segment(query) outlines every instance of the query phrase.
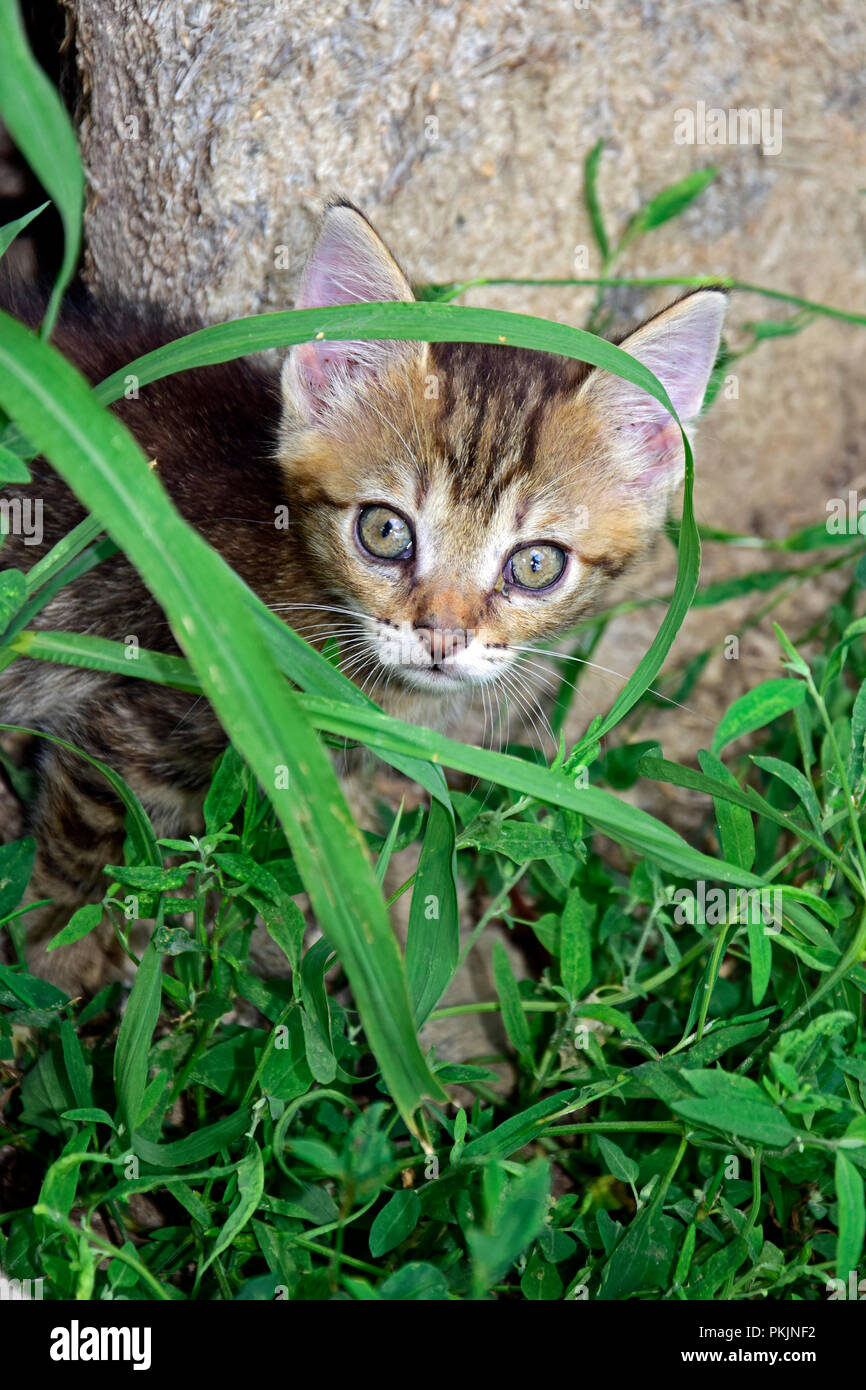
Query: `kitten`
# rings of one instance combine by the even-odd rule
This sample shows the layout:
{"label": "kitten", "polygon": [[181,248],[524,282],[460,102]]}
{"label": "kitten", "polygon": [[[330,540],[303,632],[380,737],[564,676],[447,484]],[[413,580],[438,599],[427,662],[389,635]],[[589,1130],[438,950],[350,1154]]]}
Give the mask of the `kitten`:
{"label": "kitten", "polygon": [[[516,665],[521,647],[564,631],[596,601],[610,580],[641,555],[659,530],[684,467],[680,432],[656,400],[620,379],[573,360],[505,346],[318,341],[293,348],[280,375],[254,361],[238,361],[169,377],[113,407],[146,452],[179,510],[281,617],[318,647],[336,637],[349,675],[393,715],[441,726],[453,721],[480,685],[492,687]],[[194,830],[213,764],[226,739],[205,701],[138,680],[18,658],[0,677],[0,719],[57,734],[114,767],[138,794],[161,837]],[[54,900],[30,915],[30,968],[76,990],[91,991],[105,982],[105,957],[93,936],[46,957],[43,946],[83,902],[102,897],[104,865],[122,859],[123,808],[99,773],[78,757],[37,738],[17,753],[37,774],[38,796],[22,813],[23,829],[38,840],[30,900]],[[360,211],[339,201],[326,212],[302,281],[297,307],[412,299],[410,283]],[[117,555],[61,591],[34,620],[38,628],[85,632],[166,652],[179,650],[162,612],[126,559]],[[726,296],[713,290],[691,294],[646,323],[621,344],[660,377],[684,423],[698,416],[719,342]],[[152,313],[78,298],[69,303],[55,335],[56,344],[93,382],[186,330]],[[19,493],[43,500],[44,537],[39,547],[9,536],[2,563],[26,569],[82,517],[77,501],[43,460],[32,465],[33,485]],[[274,524],[287,505],[289,529]]]}

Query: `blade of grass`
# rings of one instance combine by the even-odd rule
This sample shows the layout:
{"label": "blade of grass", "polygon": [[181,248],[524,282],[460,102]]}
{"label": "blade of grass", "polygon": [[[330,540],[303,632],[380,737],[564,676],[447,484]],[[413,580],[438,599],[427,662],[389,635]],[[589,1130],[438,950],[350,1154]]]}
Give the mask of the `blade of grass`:
{"label": "blade of grass", "polygon": [[817,314],[860,325],[866,325],[866,313],[847,310],[810,300],[795,294],[737,280],[728,276],[703,274],[686,276],[610,276],[588,277],[478,277],[444,286],[418,286],[419,293],[431,288],[440,292],[447,290],[451,299],[473,288],[506,286],[557,288],[606,287],[613,288],[649,288],[680,287],[685,289],[722,288],[743,293],[753,294],[795,306]]}
{"label": "blade of grass", "polygon": [[2,257],[17,237],[50,203],[44,202],[38,207],[0,228],[0,257]]}
{"label": "blade of grass", "polygon": [[99,407],[87,385],[68,363],[14,320],[0,314],[0,404],[51,461],[86,506],[126,552],[159,600],[226,730],[267,791],[285,829],[321,925],[334,944],[348,973],[372,1048],[402,1116],[414,1128],[413,1114],[424,1096],[445,1097],[421,1056],[412,1020],[402,963],[361,837],[348,812],[330,762],[248,616],[243,591],[230,570],[174,509],[139,447],[118,422]]}
{"label": "blade of grass", "polygon": [[79,254],[84,196],[84,176],[72,127],[58,94],[34,57],[27,40],[18,4],[13,0],[4,0],[0,7],[0,49],[4,53],[0,67],[0,113],[15,143],[57,206],[64,227],[64,248],[62,262],[42,327],[43,335],[47,337],[52,331],[62,296],[76,266]]}

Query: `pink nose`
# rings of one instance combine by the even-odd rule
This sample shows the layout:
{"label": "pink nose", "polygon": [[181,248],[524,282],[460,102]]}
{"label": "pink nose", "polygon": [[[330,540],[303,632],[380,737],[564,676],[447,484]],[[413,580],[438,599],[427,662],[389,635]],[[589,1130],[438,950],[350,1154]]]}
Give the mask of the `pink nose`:
{"label": "pink nose", "polygon": [[465,629],[458,627],[438,626],[435,618],[427,618],[413,624],[418,637],[428,652],[433,664],[438,664],[445,659],[464,649],[467,645],[467,635]]}

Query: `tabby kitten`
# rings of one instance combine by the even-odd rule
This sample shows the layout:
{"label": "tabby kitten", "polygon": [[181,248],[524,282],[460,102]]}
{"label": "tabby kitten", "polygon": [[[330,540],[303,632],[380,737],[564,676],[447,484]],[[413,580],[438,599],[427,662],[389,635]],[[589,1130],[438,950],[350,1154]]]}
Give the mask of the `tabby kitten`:
{"label": "tabby kitten", "polygon": [[[567,629],[596,600],[606,584],[645,551],[659,528],[684,468],[680,432],[658,402],[623,380],[568,359],[505,346],[317,341],[291,349],[280,376],[253,361],[238,361],[165,378],[113,407],[143,447],[179,510],[280,616],[320,648],[330,636],[338,639],[348,673],[394,715],[440,725],[453,721],[478,687],[492,687],[513,668],[523,647]],[[0,675],[0,720],[57,734],[115,768],[138,794],[161,837],[195,830],[214,760],[225,745],[224,733],[205,701],[138,680],[20,659]],[[105,982],[105,956],[94,937],[46,956],[43,947],[79,905],[104,893],[103,865],[121,860],[124,834],[122,806],[100,774],[81,759],[42,739],[16,741],[16,757],[35,770],[38,792],[11,830],[36,836],[37,856],[30,901],[54,900],[30,915],[31,968],[72,989],[90,991]],[[412,299],[410,284],[374,230],[356,208],[339,201],[326,212],[302,281],[297,307]],[[90,633],[163,651],[179,651],[163,613],[129,563],[117,555],[60,592],[36,618],[36,627]],[[725,305],[723,292],[700,291],[669,307],[621,344],[660,377],[684,423],[697,417],[717,350]],[[185,330],[138,310],[81,300],[71,302],[54,337],[58,346],[93,382]],[[26,496],[42,498],[44,534],[40,546],[10,535],[2,562],[26,569],[81,518],[81,507],[46,463],[38,460]]]}

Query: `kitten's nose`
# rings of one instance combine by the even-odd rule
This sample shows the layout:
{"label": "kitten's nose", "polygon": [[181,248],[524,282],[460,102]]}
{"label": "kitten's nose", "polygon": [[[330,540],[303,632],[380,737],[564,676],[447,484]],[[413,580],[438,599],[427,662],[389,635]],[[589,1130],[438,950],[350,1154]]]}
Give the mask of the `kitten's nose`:
{"label": "kitten's nose", "polygon": [[458,624],[453,615],[442,613],[428,615],[416,621],[413,626],[420,641],[426,649],[434,665],[464,649],[468,644],[466,630]]}

